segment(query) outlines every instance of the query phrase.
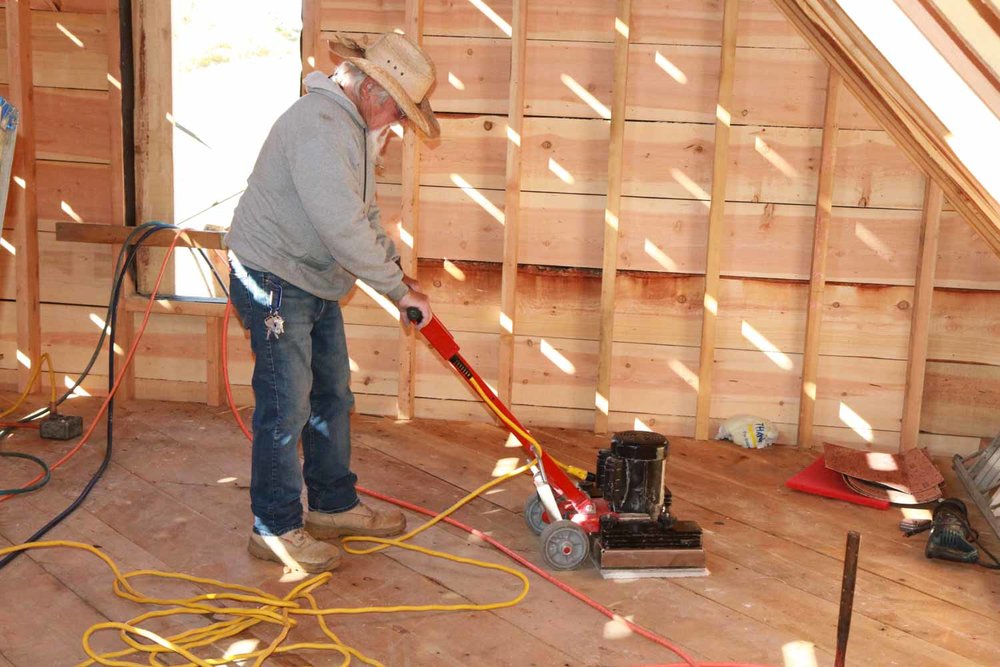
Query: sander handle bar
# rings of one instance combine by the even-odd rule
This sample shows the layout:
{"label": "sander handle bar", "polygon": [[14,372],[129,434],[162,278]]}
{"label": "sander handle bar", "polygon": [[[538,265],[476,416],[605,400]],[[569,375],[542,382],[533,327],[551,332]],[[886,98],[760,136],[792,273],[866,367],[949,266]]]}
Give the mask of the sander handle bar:
{"label": "sander handle bar", "polygon": [[[430,321],[419,330],[423,336],[439,355],[451,364],[468,384],[479,393],[492,411],[499,416],[513,436],[520,442],[525,453],[531,458],[537,457],[545,478],[557,493],[563,495],[577,514],[593,514],[595,510],[591,498],[577,487],[558,464],[529,437],[526,429],[479,375],[461,355],[459,346],[450,332],[436,316],[432,316]],[[422,313],[416,307],[408,307],[406,314],[408,319],[418,325],[422,320]]]}

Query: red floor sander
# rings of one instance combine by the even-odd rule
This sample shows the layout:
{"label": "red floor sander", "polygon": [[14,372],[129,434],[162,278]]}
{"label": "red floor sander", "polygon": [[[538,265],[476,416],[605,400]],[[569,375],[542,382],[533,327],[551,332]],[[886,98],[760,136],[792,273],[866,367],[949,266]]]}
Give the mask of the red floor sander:
{"label": "red floor sander", "polygon": [[[696,522],[677,520],[669,511],[671,496],[663,481],[668,442],[663,435],[647,431],[629,431],[613,434],[610,448],[598,450],[596,473],[584,473],[585,479],[573,480],[559,463],[544,450],[461,355],[455,339],[435,316],[420,332],[442,358],[451,364],[521,444],[530,460],[538,459],[532,470],[537,493],[528,498],[525,507],[525,520],[530,529],[540,537],[542,558],[552,570],[575,569],[592,557],[605,578],[684,576],[702,576],[707,574],[701,529]],[[412,322],[421,322],[421,312],[415,308],[408,308],[407,315]]]}

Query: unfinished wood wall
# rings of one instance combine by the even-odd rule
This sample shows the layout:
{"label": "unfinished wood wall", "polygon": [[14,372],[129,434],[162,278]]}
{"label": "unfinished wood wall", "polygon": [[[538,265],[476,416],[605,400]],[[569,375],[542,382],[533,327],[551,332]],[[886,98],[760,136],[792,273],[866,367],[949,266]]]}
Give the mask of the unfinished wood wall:
{"label": "unfinished wood wall", "polygon": [[[689,435],[694,432],[714,130],[723,28],[723,2],[632,0],[609,418],[609,428],[649,427]],[[515,411],[530,421],[588,428],[595,422],[609,134],[614,82],[615,3],[602,0],[528,2],[520,219],[512,394]],[[788,443],[796,436],[827,68],[767,0],[743,0],[739,5],[716,343],[710,414],[712,423],[739,412],[775,419]],[[839,107],[831,225],[815,411],[816,438],[887,449],[898,446],[925,180],[857,102],[845,92]],[[488,380],[498,379],[504,194],[513,1],[424,0],[424,44],[438,66],[433,105],[442,115],[442,139],[420,151],[420,280],[429,288],[437,311]],[[941,451],[968,450],[1000,428],[1000,262],[956,214],[943,214],[929,346],[921,442]],[[348,308],[360,406],[393,413],[396,393],[395,328],[379,307],[359,293]],[[416,415],[475,418],[483,413],[460,383],[426,349],[418,349]],[[403,28],[404,1],[321,0],[320,30],[370,34]],[[399,210],[400,142],[392,143],[381,178],[381,200],[387,221]],[[327,69],[322,38],[315,62]]]}
{"label": "unfinished wood wall", "polygon": [[[335,30],[363,36],[401,28],[422,3],[423,42],[439,70],[433,105],[440,113],[442,138],[419,148],[418,231],[414,236],[420,280],[471,362],[494,385],[509,376],[513,409],[527,423],[592,428],[600,421],[596,398],[601,363],[602,279],[615,61],[615,4],[606,0],[527,2],[523,115],[516,273],[504,272],[505,206],[508,177],[511,56],[516,25],[513,0],[307,0],[304,63],[329,70],[323,38]],[[607,426],[612,429],[644,427],[685,436],[695,432],[710,201],[723,29],[723,2],[630,0],[630,10],[619,226],[616,254]],[[741,0],[738,10],[719,285],[708,424],[742,412],[777,421],[785,443],[796,439],[828,69],[766,0]],[[855,100],[841,93],[814,417],[816,439],[886,450],[899,446],[925,181]],[[54,353],[61,377],[80,370],[92,350],[110,285],[109,246],[55,243],[52,221],[113,222],[108,154],[107,43],[102,0],[81,1],[71,12],[35,11],[43,349]],[[962,219],[946,208],[943,215],[930,323],[920,442],[941,453],[973,450],[1000,428],[1000,264]],[[409,353],[395,321],[375,300],[358,290],[345,308],[359,411],[393,415],[400,413],[400,387],[412,386],[414,416],[486,420],[486,412],[445,365],[418,342],[412,382],[400,382],[401,355]],[[137,358],[137,396],[202,401],[215,382],[204,316],[155,315]],[[391,141],[380,176],[379,194],[387,228],[404,244],[411,230],[400,230],[405,174],[401,140]],[[0,250],[2,368],[12,383],[16,347],[9,254]],[[250,363],[248,344],[234,323],[230,329],[232,375],[239,402],[248,402]],[[512,355],[500,354],[504,279],[512,306]],[[99,394],[105,381],[99,370],[87,390]],[[63,100],[43,117],[46,95]],[[79,37],[82,48],[56,27],[57,21]],[[174,304],[174,312],[219,312]]]}
{"label": "unfinished wood wall", "polygon": [[[111,93],[109,52],[117,53],[117,0],[63,0],[59,2],[31,1],[30,32],[33,76],[34,114],[21,120],[33,124],[35,144],[38,245],[39,253],[41,351],[52,353],[60,383],[81,371],[93,348],[111,289],[111,246],[58,242],[53,229],[57,220],[121,225],[121,214],[113,196],[115,181],[121,178],[120,161],[113,170],[112,163],[120,154],[119,103]],[[16,284],[13,240],[20,215],[17,184],[12,182],[3,229],[4,244],[0,251],[0,379],[7,386],[17,384],[17,372],[30,346],[18,341],[15,300]],[[11,46],[7,42],[7,7],[0,8],[0,94],[9,99]],[[19,142],[18,152],[33,149]]]}

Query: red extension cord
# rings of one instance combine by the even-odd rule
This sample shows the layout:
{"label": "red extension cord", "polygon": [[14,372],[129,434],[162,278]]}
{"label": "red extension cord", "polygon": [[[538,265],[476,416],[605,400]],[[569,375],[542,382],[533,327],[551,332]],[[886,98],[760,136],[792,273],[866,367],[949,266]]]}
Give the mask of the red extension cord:
{"label": "red extension cord", "polygon": [[[685,662],[648,665],[643,667],[770,667],[751,663],[723,662],[698,662],[669,640],[620,616],[601,604],[552,576],[498,541],[476,529],[446,516],[444,521],[485,541],[520,565],[609,618],[623,623],[635,633],[663,647],[679,656]],[[167,251],[153,287],[143,318],[112,387],[91,424],[75,446],[51,466],[50,471],[59,468],[75,455],[89,440],[119,387],[133,359],[146,328],[169,258],[185,230],[177,232]],[[229,406],[242,432],[252,443],[252,435],[243,421],[233,399],[228,370],[228,325],[232,310],[232,302],[227,302],[223,321],[221,347],[222,364]],[[366,495],[427,516],[437,516],[437,512],[358,486],[357,490]],[[0,504],[14,496],[8,495],[0,498]],[[29,486],[42,477],[40,475],[24,486]]]}
{"label": "red extension cord", "polygon": [[[768,667],[751,663],[713,662],[698,662],[678,646],[667,639],[615,613],[591,598],[554,577],[490,536],[474,528],[446,516],[443,521],[467,532],[488,543],[520,565],[609,618],[623,623],[635,633],[663,647],[679,656],[685,662],[648,665],[643,667]],[[227,304],[223,320],[221,350],[223,371],[228,402],[239,428],[252,444],[252,434],[244,423],[233,398],[228,369],[228,327],[233,305],[230,300]],[[428,509],[357,485],[357,490],[366,495],[427,516],[436,517],[438,513]]]}

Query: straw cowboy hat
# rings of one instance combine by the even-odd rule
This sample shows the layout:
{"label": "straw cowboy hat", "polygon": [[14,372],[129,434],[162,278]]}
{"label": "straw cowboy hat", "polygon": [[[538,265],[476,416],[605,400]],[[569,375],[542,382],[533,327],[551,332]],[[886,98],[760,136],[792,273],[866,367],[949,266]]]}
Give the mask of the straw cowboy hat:
{"label": "straw cowboy hat", "polygon": [[328,42],[331,52],[337,57],[352,63],[381,85],[397,103],[404,113],[425,136],[435,139],[440,133],[440,128],[428,101],[428,94],[436,80],[435,66],[424,51],[401,35],[396,33],[383,34],[370,46],[365,47],[356,40],[341,34],[336,34]]}

